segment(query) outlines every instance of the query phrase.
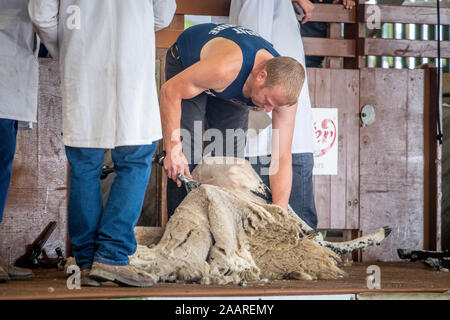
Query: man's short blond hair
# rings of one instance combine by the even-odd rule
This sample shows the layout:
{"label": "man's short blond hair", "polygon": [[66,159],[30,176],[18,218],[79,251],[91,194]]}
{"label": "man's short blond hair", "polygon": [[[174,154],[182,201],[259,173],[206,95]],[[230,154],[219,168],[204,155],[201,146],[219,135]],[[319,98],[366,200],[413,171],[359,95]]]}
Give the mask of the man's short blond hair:
{"label": "man's short blond hair", "polygon": [[301,64],[296,60],[290,57],[280,56],[269,60],[266,62],[265,69],[267,72],[267,76],[264,87],[272,88],[273,87],[279,85],[284,89],[286,100],[288,105],[293,105],[297,103],[305,78],[305,70]]}

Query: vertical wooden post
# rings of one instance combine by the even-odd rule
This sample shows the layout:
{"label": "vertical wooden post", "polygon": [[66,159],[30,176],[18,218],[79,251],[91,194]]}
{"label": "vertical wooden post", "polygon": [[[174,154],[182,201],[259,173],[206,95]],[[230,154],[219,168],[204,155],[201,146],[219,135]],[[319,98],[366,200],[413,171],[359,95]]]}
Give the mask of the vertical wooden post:
{"label": "vertical wooden post", "polygon": [[[341,24],[339,23],[330,23],[328,27],[328,38],[333,39],[340,39],[341,37]],[[343,62],[342,64],[343,59],[340,57],[326,57],[326,67],[329,68],[342,68]]]}
{"label": "vertical wooden post", "polygon": [[436,165],[437,149],[437,121],[436,116],[438,103],[436,94],[438,89],[437,86],[437,78],[438,76],[436,68],[429,68],[427,64],[425,73],[424,110],[424,166],[425,170],[424,177],[424,249],[433,251],[437,249],[437,195],[437,169]]}
{"label": "vertical wooden post", "polygon": [[360,69],[366,67],[366,60],[364,54],[364,40],[367,36],[366,31],[366,23],[360,22],[364,16],[363,7],[359,7],[359,0],[356,0],[356,24],[346,24],[344,27],[344,39],[354,39],[357,41],[356,50],[356,58],[344,58],[343,66],[347,69]]}

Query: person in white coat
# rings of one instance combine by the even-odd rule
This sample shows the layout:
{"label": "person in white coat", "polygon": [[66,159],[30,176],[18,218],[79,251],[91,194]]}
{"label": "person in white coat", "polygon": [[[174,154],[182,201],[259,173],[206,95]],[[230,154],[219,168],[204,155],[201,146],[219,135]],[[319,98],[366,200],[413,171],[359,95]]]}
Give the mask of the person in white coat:
{"label": "person in white coat", "polygon": [[[96,286],[105,281],[114,281],[121,285],[134,286],[152,286],[152,279],[137,274],[129,265],[128,257],[134,253],[137,245],[134,233],[134,228],[139,218],[151,169],[151,162],[158,140],[162,137],[155,76],[155,31],[168,26],[172,19],[176,8],[175,0],[31,0],[29,6],[30,16],[41,39],[48,49],[52,57],[59,60],[63,103],[63,138],[70,167],[70,191],[68,207],[69,236],[72,243],[72,251],[78,265],[82,271],[82,284]],[[103,208],[100,181],[105,150],[110,148],[116,174],[107,202]]]}
{"label": "person in white coat", "polygon": [[[2,219],[11,179],[12,168],[16,145],[16,140],[19,123],[37,122],[38,71],[38,62],[39,40],[33,30],[27,9],[28,0],[0,0],[0,223]],[[33,276],[31,270],[13,267],[4,258],[0,257],[0,281],[29,278]]]}
{"label": "person in white coat", "polygon": [[[273,44],[275,49],[282,55],[292,57],[305,66],[305,59],[304,50],[298,23],[291,0],[231,0],[229,20],[231,24],[241,25],[257,32],[264,38]],[[292,188],[289,203],[293,210],[307,223],[315,230],[317,226],[317,215],[314,201],[312,171],[313,171],[315,146],[313,128],[311,105],[306,75],[305,81],[300,94],[295,121],[294,135],[292,145],[292,159],[293,175]],[[258,134],[249,134],[246,149],[246,155],[254,168],[260,175],[263,181],[269,186],[269,177],[265,168],[269,168],[271,149],[272,129],[269,121],[266,122],[268,126],[262,130],[261,123],[265,123],[257,113],[251,111],[249,117],[249,130],[253,124],[258,124],[259,128]],[[311,17],[308,9],[305,20]]]}

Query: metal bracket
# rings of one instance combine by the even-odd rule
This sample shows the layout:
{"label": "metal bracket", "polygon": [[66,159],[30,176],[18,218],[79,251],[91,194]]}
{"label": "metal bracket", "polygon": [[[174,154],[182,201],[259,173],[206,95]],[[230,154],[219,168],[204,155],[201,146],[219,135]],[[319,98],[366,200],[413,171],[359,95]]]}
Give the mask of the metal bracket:
{"label": "metal bracket", "polygon": [[362,108],[360,116],[362,122],[362,126],[363,128],[374,123],[375,121],[375,110],[373,106],[371,105],[366,105]]}

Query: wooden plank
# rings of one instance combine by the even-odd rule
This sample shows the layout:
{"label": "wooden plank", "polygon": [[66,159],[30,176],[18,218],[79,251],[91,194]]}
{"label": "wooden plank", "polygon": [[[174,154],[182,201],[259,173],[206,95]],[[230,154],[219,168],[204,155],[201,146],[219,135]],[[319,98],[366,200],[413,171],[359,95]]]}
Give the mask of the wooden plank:
{"label": "wooden plank", "polygon": [[[437,20],[437,11],[435,7],[417,6],[406,6],[384,5],[375,5],[380,11],[379,19],[381,23],[397,23],[420,24],[426,24],[435,25]],[[373,5],[367,4],[362,4],[358,6],[358,21],[363,22],[372,21],[373,17],[373,11],[368,9],[374,6]],[[442,7],[440,9],[440,20],[442,25],[450,25],[450,8]]]}
{"label": "wooden plank", "polygon": [[[365,38],[367,39],[361,40],[362,45],[363,55],[369,56],[387,56],[410,57],[437,57],[437,42],[429,40],[415,40],[393,39]],[[441,58],[450,58],[450,41],[441,41]]]}
{"label": "wooden plank", "polygon": [[[231,0],[177,0],[177,7],[176,14],[191,15],[223,16],[228,16]],[[317,22],[331,22],[352,23],[356,23],[356,7],[350,10],[346,9],[341,5],[327,4],[316,3],[315,6],[314,14],[311,20]]]}
{"label": "wooden plank", "polygon": [[[314,183],[314,189],[315,201],[318,219],[318,229],[331,229],[330,213],[331,193],[330,176],[326,175],[316,175]],[[315,76],[314,101],[314,108],[328,108],[332,107],[331,102],[331,69],[316,69]]]}
{"label": "wooden plank", "polygon": [[159,48],[170,48],[176,41],[178,37],[181,33],[184,30],[175,30],[166,28],[159,31],[155,33],[155,39],[156,47]]}
{"label": "wooden plank", "polygon": [[338,176],[330,176],[331,189],[330,208],[330,225],[332,229],[359,229],[359,117],[359,71],[355,70],[339,70],[335,69],[331,71],[331,107],[338,107],[339,135]]}
{"label": "wooden plank", "polygon": [[314,12],[312,17],[310,21],[319,22],[327,22],[350,23],[356,23],[356,7],[349,9],[345,9],[344,5],[338,4],[330,4],[314,3]]}
{"label": "wooden plank", "polygon": [[[276,280],[265,283],[259,282],[248,282],[247,286],[231,285],[209,285],[177,283],[158,283],[151,287],[141,288],[120,287],[110,282],[100,287],[84,287],[80,290],[68,290],[67,285],[67,279],[64,272],[52,270],[36,270],[36,277],[26,281],[10,281],[0,286],[0,300],[22,300],[31,299],[35,300],[50,299],[96,299],[119,298],[153,297],[157,298],[166,297],[174,298],[221,297],[225,299],[232,297],[252,297],[289,296],[310,295],[349,294],[374,293],[374,290],[367,289],[367,270],[369,263],[355,263],[351,266],[343,267],[344,271],[348,273],[348,277],[334,280],[307,281],[295,280]],[[437,272],[427,267],[422,262],[410,262],[395,263],[377,262],[381,270],[381,289],[375,291],[379,293],[396,293],[433,292],[445,294],[450,286],[450,278],[446,272]]]}
{"label": "wooden plank", "polygon": [[341,57],[356,57],[356,40],[348,39],[333,39],[310,37],[302,37],[303,42],[305,51],[305,55],[310,56],[318,56]]}
{"label": "wooden plank", "polygon": [[[437,236],[438,232],[437,213],[437,168],[436,164],[437,152],[437,138],[436,140],[437,131],[436,110],[438,101],[436,100],[437,88],[437,69],[433,68],[431,69],[426,69],[424,88],[424,94],[425,98],[424,105],[424,142],[424,165],[425,169],[424,184],[424,249],[433,251],[437,250]],[[415,96],[415,89],[407,93],[412,96]]]}
{"label": "wooden plank", "polygon": [[450,130],[450,105],[448,106],[443,106],[442,121],[443,125],[444,135],[442,149],[442,202],[441,206],[442,217],[441,222],[442,238],[441,240],[442,248],[450,248],[450,215],[445,213],[450,212],[450,135],[446,133]]}
{"label": "wooden plank", "polygon": [[348,109],[352,107],[347,105],[347,87],[346,70],[331,70],[331,100],[329,108],[338,108],[338,174],[330,176],[330,228],[335,229],[345,229],[346,225],[346,202],[347,196],[346,191],[347,159],[347,134],[350,129],[346,127],[348,114],[347,108]]}
{"label": "wooden plank", "polygon": [[228,16],[229,14],[230,5],[231,1],[229,0],[176,0],[177,5],[176,14],[191,15],[196,15],[219,16]]}
{"label": "wooden plank", "polygon": [[[333,39],[341,39],[341,24],[339,23],[330,23],[328,29],[328,38]],[[341,57],[327,57],[326,60],[326,64],[328,68],[342,68],[342,64],[343,60]]]}
{"label": "wooden plank", "polygon": [[330,177],[331,181],[330,224],[333,229],[359,229],[359,117],[359,71],[355,70],[336,70],[331,70],[331,107],[338,107],[339,135],[338,175]]}
{"label": "wooden plank", "polygon": [[346,90],[347,92],[345,104],[347,107],[346,121],[345,126],[346,130],[345,135],[347,151],[345,155],[347,160],[346,163],[346,200],[347,204],[346,211],[346,221],[345,223],[346,229],[360,229],[359,216],[360,218],[360,209],[359,205],[360,201],[360,196],[359,191],[360,185],[360,179],[359,175],[360,169],[360,151],[359,147],[360,121],[359,113],[360,109],[360,93],[359,70],[354,70],[352,71],[346,71]]}
{"label": "wooden plank", "polygon": [[366,67],[366,61],[363,52],[363,46],[359,38],[366,38],[366,23],[357,23],[355,24],[348,24],[344,25],[344,39],[357,39],[356,53],[355,51],[356,57],[354,58],[344,58],[343,64],[344,68],[353,69],[358,69]]}
{"label": "wooden plank", "polygon": [[360,102],[361,106],[369,104],[375,107],[376,119],[373,124],[361,129],[360,134],[360,225],[363,235],[373,232],[380,227],[385,225],[392,227],[392,234],[378,247],[372,247],[363,250],[363,261],[383,260],[394,261],[399,259],[396,250],[400,248],[423,249],[424,227],[423,219],[424,211],[424,194],[423,190],[424,176],[424,163],[423,150],[424,146],[423,109],[424,70],[411,70],[379,69],[371,68],[361,70],[360,79],[361,86],[360,93]]}
{"label": "wooden plank", "polygon": [[62,102],[59,77],[58,62],[48,59],[40,59],[40,81],[39,90],[38,121],[31,130],[19,130],[17,138],[17,144],[13,167],[12,178],[3,220],[0,226],[0,255],[12,263],[20,256],[25,253],[25,246],[32,243],[50,221],[57,221],[57,227],[49,239],[45,247],[49,256],[56,257],[55,248],[60,247],[66,255],[67,251],[67,216],[68,182],[67,178],[68,166],[62,139],[62,113],[61,108]]}
{"label": "wooden plank", "polygon": [[[309,56],[321,56],[344,57],[355,57],[356,41],[351,39],[332,39],[309,37],[304,37],[302,38],[305,50],[305,54]],[[168,48],[174,44],[183,30],[166,29],[168,28],[156,32],[156,47],[161,48]]]}

